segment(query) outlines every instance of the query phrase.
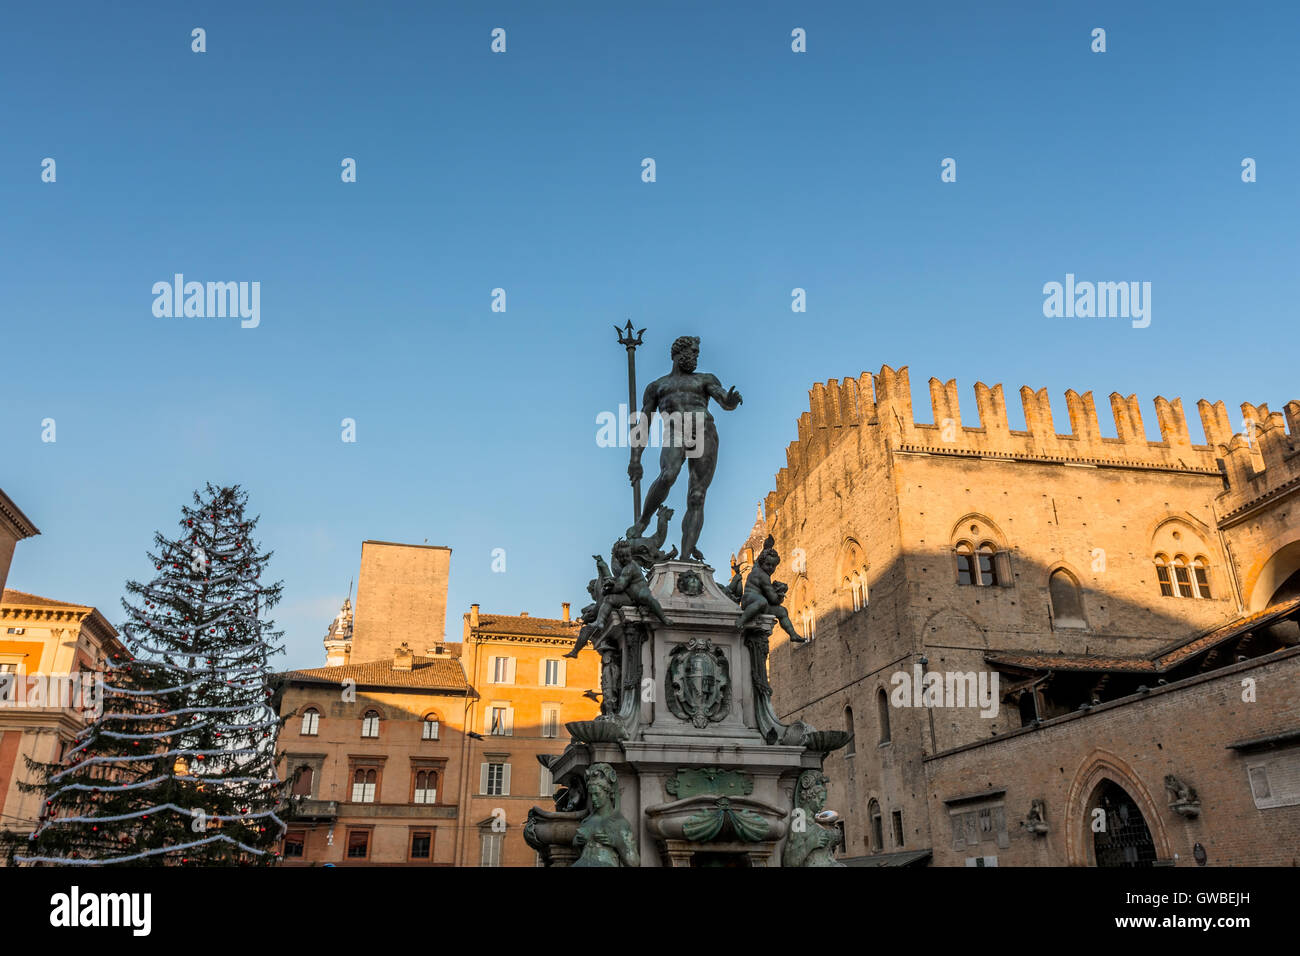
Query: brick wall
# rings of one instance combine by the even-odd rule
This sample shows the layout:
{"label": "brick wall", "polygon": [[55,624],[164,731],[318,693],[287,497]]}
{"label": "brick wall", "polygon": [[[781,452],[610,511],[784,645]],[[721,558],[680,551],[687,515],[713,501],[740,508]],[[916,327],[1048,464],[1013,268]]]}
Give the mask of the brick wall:
{"label": "brick wall", "polygon": [[[1009,846],[980,851],[998,856],[998,865],[1092,865],[1089,801],[1102,778],[1121,784],[1142,810],[1160,857],[1193,866],[1192,849],[1198,841],[1208,852],[1208,865],[1300,865],[1300,805],[1260,810],[1255,805],[1245,766],[1252,756],[1226,747],[1229,743],[1300,728],[1300,649],[1292,649],[1152,690],[1149,694],[1104,704],[1087,713],[1062,717],[1041,726],[926,759],[925,770],[934,835],[933,864],[962,866],[972,851],[954,848],[949,799],[1003,789]],[[1202,805],[1199,817],[1188,820],[1171,809],[1163,778],[1170,773],[1197,790]],[[1035,798],[1046,801],[1049,834],[1037,837],[1019,825]],[[1255,702],[1243,701],[1243,681],[1254,680]]]}

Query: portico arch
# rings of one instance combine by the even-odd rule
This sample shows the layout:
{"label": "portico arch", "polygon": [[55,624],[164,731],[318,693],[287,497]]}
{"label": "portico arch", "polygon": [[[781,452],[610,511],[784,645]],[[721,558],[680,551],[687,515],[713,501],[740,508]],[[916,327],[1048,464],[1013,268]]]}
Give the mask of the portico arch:
{"label": "portico arch", "polygon": [[1247,610],[1252,613],[1266,608],[1287,596],[1295,597],[1289,591],[1299,583],[1293,580],[1300,570],[1300,538],[1276,550],[1257,570],[1247,574],[1244,584]]}
{"label": "portico arch", "polygon": [[1066,855],[1068,865],[1081,867],[1096,866],[1091,810],[1103,782],[1109,781],[1121,788],[1130,797],[1145,820],[1158,859],[1169,860],[1173,854],[1166,829],[1159,813],[1159,807],[1130,765],[1116,754],[1097,748],[1081,765],[1072,782],[1067,797],[1065,818],[1066,824]]}

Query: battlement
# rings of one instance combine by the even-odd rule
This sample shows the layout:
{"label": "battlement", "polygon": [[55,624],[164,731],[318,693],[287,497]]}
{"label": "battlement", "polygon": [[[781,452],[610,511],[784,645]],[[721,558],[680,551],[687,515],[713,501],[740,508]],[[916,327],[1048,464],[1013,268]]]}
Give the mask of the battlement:
{"label": "battlement", "polygon": [[1231,520],[1280,491],[1300,486],[1300,401],[1292,400],[1285,405],[1283,412],[1271,412],[1266,404],[1255,406],[1244,402],[1241,407],[1244,430],[1218,446],[1217,453],[1222,460],[1228,488],[1218,497],[1217,508],[1221,521]]}
{"label": "battlement", "polygon": [[[855,428],[873,429],[897,451],[1046,462],[1065,462],[1218,474],[1222,447],[1235,441],[1224,402],[1198,401],[1197,406],[1207,444],[1192,444],[1181,399],[1154,398],[1154,409],[1162,440],[1148,441],[1137,396],[1112,393],[1109,397],[1117,437],[1102,437],[1093,393],[1065,392],[1070,432],[1057,433],[1046,389],[1020,388],[1026,430],[1014,430],[1009,425],[1003,385],[974,384],[978,425],[963,424],[956,381],[929,380],[934,423],[919,423],[914,420],[908,368],[893,369],[885,364],[878,373],[815,384],[810,390],[810,408],[798,420],[798,438],[787,447],[787,465],[777,473],[775,492],[769,496],[769,508],[776,505]],[[1246,421],[1256,411],[1261,440],[1283,417],[1275,412],[1273,419],[1243,404]],[[1288,417],[1300,411],[1295,402],[1288,405]]]}

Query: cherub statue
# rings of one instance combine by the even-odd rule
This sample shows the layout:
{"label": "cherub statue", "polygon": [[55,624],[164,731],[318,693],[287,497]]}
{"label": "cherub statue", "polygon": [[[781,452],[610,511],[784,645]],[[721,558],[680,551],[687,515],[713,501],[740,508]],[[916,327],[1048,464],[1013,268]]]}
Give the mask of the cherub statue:
{"label": "cherub statue", "polygon": [[616,773],[608,763],[596,763],[589,767],[584,775],[590,814],[580,823],[572,845],[583,848],[573,867],[639,867],[640,863],[636,837],[632,827],[620,812]]}
{"label": "cherub statue", "polygon": [[790,832],[786,839],[782,854],[782,867],[841,867],[845,865],[833,857],[834,850],[841,840],[841,832],[835,825],[839,818],[839,814],[824,810],[827,794],[827,777],[818,770],[805,770],[799,777],[795,790],[795,807],[792,814]]}
{"label": "cherub statue", "polygon": [[612,554],[617,570],[612,574],[599,555],[594,555],[601,578],[601,589],[604,595],[593,625],[595,634],[603,630],[612,611],[618,608],[633,606],[647,610],[665,626],[671,623],[666,617],[660,604],[650,591],[648,583],[640,567],[632,557],[631,547],[626,540],[620,539],[613,545]]}
{"label": "cherub statue", "polygon": [[774,538],[769,534],[764,543],[764,547],[748,576],[741,599],[742,611],[738,625],[742,630],[763,614],[770,614],[776,617],[778,622],[794,642],[803,643],[806,639],[797,633],[786,610],[782,605],[788,588],[784,583],[772,581],[771,576],[781,561],[774,547]]}
{"label": "cherub statue", "polygon": [[1170,805],[1187,804],[1194,804],[1198,802],[1196,790],[1177,778],[1176,776],[1169,774],[1164,779],[1164,785],[1170,797]]}
{"label": "cherub statue", "polygon": [[661,506],[656,510],[657,524],[655,533],[647,537],[640,536],[640,529],[635,525],[628,528],[625,539],[629,546],[632,559],[646,571],[651,570],[656,563],[671,560],[677,556],[677,549],[674,544],[670,552],[661,551],[661,547],[666,539],[668,528],[668,522],[674,514],[673,510],[665,506]]}
{"label": "cherub statue", "polygon": [[593,602],[583,608],[580,614],[580,619],[584,622],[584,626],[580,629],[573,648],[563,656],[567,658],[577,658],[582,649],[589,643],[596,632],[595,622],[601,601],[600,587],[601,583],[600,578],[589,580],[587,590]]}

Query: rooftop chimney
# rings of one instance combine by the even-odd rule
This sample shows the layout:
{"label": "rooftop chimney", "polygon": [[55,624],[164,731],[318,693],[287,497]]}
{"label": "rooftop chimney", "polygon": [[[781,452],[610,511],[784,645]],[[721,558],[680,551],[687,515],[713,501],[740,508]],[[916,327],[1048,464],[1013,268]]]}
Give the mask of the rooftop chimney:
{"label": "rooftop chimney", "polygon": [[411,671],[413,667],[413,653],[406,642],[403,642],[395,651],[394,655],[393,666],[393,671]]}
{"label": "rooftop chimney", "polygon": [[522,611],[519,616],[522,617],[527,617],[529,616],[528,612],[524,611]]}
{"label": "rooftop chimney", "polygon": [[562,605],[562,618],[563,622],[568,623],[570,622],[570,603],[565,601]]}
{"label": "rooftop chimney", "polygon": [[471,627],[476,629],[479,625],[479,615],[480,605],[476,603],[471,605],[469,618]]}

